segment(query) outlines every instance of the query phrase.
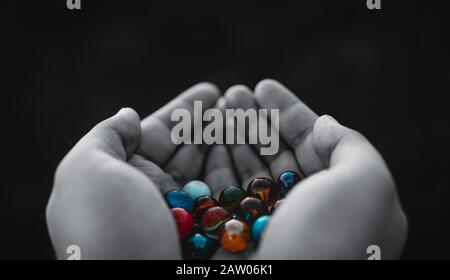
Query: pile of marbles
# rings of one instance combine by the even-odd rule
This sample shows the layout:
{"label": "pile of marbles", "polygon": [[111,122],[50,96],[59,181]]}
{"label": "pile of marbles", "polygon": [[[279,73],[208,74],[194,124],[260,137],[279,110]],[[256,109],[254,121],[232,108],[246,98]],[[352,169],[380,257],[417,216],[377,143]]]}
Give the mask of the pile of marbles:
{"label": "pile of marbles", "polygon": [[181,190],[177,189],[169,191],[164,195],[166,201],[171,210],[177,225],[179,237],[183,244],[183,252],[186,259],[207,259],[211,257],[219,245],[228,252],[237,253],[244,251],[253,240],[257,245],[266,226],[270,220],[270,216],[279,206],[285,196],[301,179],[300,175],[292,171],[286,171],[280,175],[275,184],[270,178],[258,177],[253,179],[247,186],[247,191],[240,187],[234,186],[227,186],[221,193],[218,200],[211,196],[210,188],[204,182],[195,180],[188,183]]}

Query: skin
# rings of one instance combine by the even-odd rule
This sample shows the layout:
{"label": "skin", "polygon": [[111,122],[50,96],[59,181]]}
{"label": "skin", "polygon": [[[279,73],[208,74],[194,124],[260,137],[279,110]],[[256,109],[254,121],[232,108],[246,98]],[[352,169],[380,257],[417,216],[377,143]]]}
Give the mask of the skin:
{"label": "skin", "polygon": [[[66,249],[71,243],[80,246],[82,259],[181,259],[181,251],[175,223],[163,199],[162,194],[202,175],[216,199],[225,186],[235,184],[246,186],[250,179],[256,176],[275,178],[285,169],[301,172],[308,177],[295,186],[272,217],[256,250],[254,245],[241,254],[232,254],[219,249],[213,259],[367,259],[366,249],[370,244],[379,245],[382,259],[399,258],[406,238],[407,222],[398,199],[393,179],[382,157],[361,134],[340,124],[330,116],[318,116],[285,87],[274,80],[262,80],[253,91],[244,86],[233,86],[222,97],[215,86],[205,83],[194,86],[154,113],[141,121],[134,110],[126,108],[96,126],[80,140],[62,161],[56,170],[53,190],[47,206],[47,222],[51,239],[58,258],[67,258]],[[215,106],[219,108],[257,108],[280,109],[280,151],[274,156],[258,156],[259,147],[251,145],[187,145],[175,146],[170,139],[170,129],[175,124],[169,120],[173,109],[182,107],[192,111],[194,100],[202,100],[204,110]]]}

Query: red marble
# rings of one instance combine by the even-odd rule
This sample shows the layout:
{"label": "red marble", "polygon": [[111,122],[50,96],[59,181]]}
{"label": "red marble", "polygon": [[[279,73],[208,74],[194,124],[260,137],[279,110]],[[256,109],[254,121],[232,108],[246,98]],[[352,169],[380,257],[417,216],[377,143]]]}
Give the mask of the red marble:
{"label": "red marble", "polygon": [[220,226],[230,219],[231,218],[230,213],[223,208],[219,206],[215,206],[206,210],[202,217],[201,222],[201,226],[205,232],[207,236],[213,239],[218,239],[218,233]]}
{"label": "red marble", "polygon": [[183,240],[191,234],[193,227],[193,219],[192,214],[191,214],[183,208],[172,208],[171,210],[176,222],[180,239]]}

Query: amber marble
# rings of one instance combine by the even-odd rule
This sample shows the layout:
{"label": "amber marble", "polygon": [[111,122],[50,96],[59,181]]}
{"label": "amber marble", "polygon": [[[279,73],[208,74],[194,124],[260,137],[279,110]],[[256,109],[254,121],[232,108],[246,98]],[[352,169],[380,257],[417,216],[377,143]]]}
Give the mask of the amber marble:
{"label": "amber marble", "polygon": [[249,227],[246,223],[237,219],[232,219],[222,224],[220,231],[220,243],[224,250],[234,253],[241,252],[247,248],[251,240],[251,236],[250,232]]}

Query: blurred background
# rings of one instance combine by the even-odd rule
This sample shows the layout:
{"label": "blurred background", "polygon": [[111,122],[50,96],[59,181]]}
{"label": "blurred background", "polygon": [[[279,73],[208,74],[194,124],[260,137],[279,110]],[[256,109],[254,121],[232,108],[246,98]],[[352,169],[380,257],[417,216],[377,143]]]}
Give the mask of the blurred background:
{"label": "blurred background", "polygon": [[2,124],[2,138],[7,141],[2,152],[4,177],[0,195],[1,231],[0,259],[54,259],[45,223],[45,208],[52,187],[54,171],[59,161],[92,126],[115,113],[121,107],[132,106],[143,118],[195,83],[207,80],[218,85],[222,91],[238,82],[253,88],[260,79],[271,77],[280,80],[319,114],[330,114],[344,124],[360,131],[367,136],[383,155],[395,177],[401,201],[409,220],[409,235],[403,258],[410,259],[448,258],[450,229],[450,203],[448,148],[448,103],[443,101],[450,89],[448,13],[440,6],[423,1],[382,1],[382,10],[367,10],[366,0],[328,1],[236,1],[204,0],[190,1],[98,1],[82,0],[82,11],[67,10],[65,0],[17,1],[12,8],[3,9],[3,44],[6,48],[3,64],[7,71],[2,97],[5,115]]}

